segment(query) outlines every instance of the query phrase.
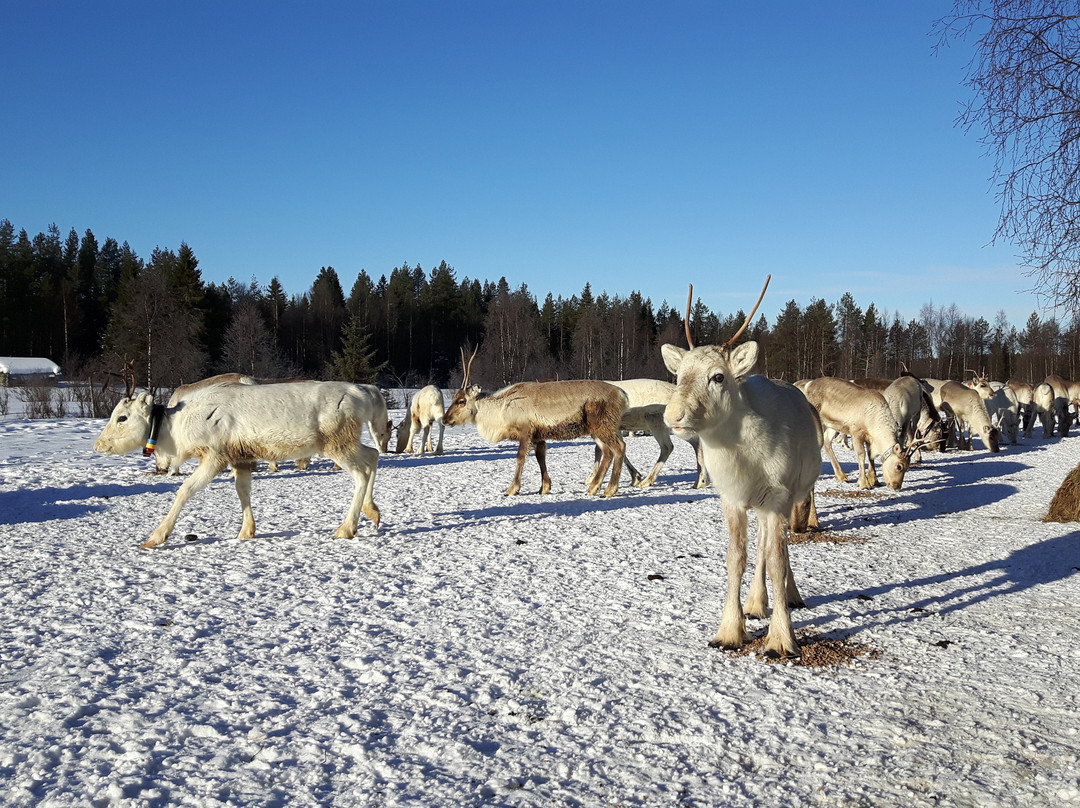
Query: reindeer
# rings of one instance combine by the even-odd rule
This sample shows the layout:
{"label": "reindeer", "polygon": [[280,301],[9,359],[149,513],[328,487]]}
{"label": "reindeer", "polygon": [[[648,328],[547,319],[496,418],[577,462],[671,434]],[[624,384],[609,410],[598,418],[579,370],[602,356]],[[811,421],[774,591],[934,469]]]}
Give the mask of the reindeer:
{"label": "reindeer", "polygon": [[[243,384],[252,385],[257,383],[253,377],[245,374],[231,372],[219,374],[194,382],[177,386],[173,391],[166,405],[167,409],[175,407],[182,398],[192,391],[223,383]],[[172,476],[178,475],[180,463],[176,462],[176,458],[163,451],[158,451],[154,454],[156,473]]]}
{"label": "reindeer", "polygon": [[971,386],[982,397],[992,424],[997,426],[1000,436],[1013,445],[1018,444],[1021,412],[1020,402],[1014,390],[1006,384],[987,381],[985,376],[977,376]]}
{"label": "reindeer", "polygon": [[1071,394],[1071,383],[1060,376],[1055,374],[1050,374],[1043,381],[1053,389],[1053,400],[1052,411],[1057,423],[1057,432],[1060,437],[1068,437],[1073,416],[1069,409]]}
{"label": "reindeer", "polygon": [[625,445],[619,431],[620,420],[627,406],[627,396],[618,388],[600,381],[579,380],[518,383],[491,393],[486,393],[478,386],[469,384],[474,351],[467,365],[462,348],[463,382],[442,419],[447,426],[459,426],[474,422],[480,435],[487,441],[517,440],[519,444],[515,476],[504,494],[513,496],[520,491],[522,470],[531,444],[534,448],[542,479],[540,494],[549,494],[551,484],[546,465],[547,440],[568,440],[589,434],[603,451],[601,463],[588,480],[588,493],[597,495],[609,466],[612,476],[602,496],[609,497],[616,493],[625,453]]}
{"label": "reindeer", "polygon": [[[235,373],[223,373],[175,388],[166,405],[167,409],[175,407],[188,395],[193,391],[220,384],[227,383],[254,385],[295,383],[300,384],[312,383],[311,380],[300,378],[276,379],[257,379],[245,374]],[[386,452],[390,436],[391,423],[388,419],[374,420],[368,424],[370,434],[380,452]],[[179,467],[183,460],[178,462],[163,452],[155,453],[157,473],[179,474]],[[308,468],[311,460],[310,456],[295,459],[297,469],[303,471]],[[279,471],[278,460],[261,458],[267,460],[269,473]],[[361,385],[369,395],[382,395],[374,385]],[[335,463],[334,470],[340,470]]]}
{"label": "reindeer", "polygon": [[824,447],[838,481],[846,483],[847,477],[836,457],[832,444],[835,435],[844,434],[851,435],[859,469],[858,488],[872,489],[878,482],[873,458],[882,457],[882,475],[889,488],[900,491],[915,445],[904,447],[901,441],[901,429],[882,393],[875,390],[864,388],[846,380],[832,377],[822,377],[797,384],[807,399],[818,410],[824,429]]}
{"label": "reindeer", "polygon": [[1019,429],[1025,438],[1031,438],[1037,414],[1033,402],[1034,387],[1030,383],[1010,378],[1006,381],[1005,386],[1012,390],[1019,404]]}
{"label": "reindeer", "polygon": [[[930,387],[912,373],[905,371],[895,380],[881,379],[857,379],[852,381],[859,387],[879,391],[883,396],[900,428],[901,444],[908,454],[910,463],[920,463],[922,447],[932,442],[926,439],[936,423],[940,422],[940,416],[930,397]],[[922,423],[924,416],[930,420],[926,425]]]}
{"label": "reindeer", "polygon": [[157,446],[181,462],[189,457],[199,457],[199,465],[178,490],[169,512],[141,547],[152,548],[166,542],[186,501],[229,465],[236,469],[235,485],[244,518],[237,538],[253,538],[256,530],[250,503],[251,477],[255,459],[290,460],[318,453],[327,454],[355,478],[354,498],[334,537],[349,538],[355,536],[361,511],[378,527],[380,514],[372,496],[379,451],[359,443],[363,422],[386,423],[385,401],[377,390],[343,382],[324,382],[247,385],[231,383],[218,384],[190,392],[173,408],[155,404],[150,393],[135,394],[134,375],[130,376],[127,395],[117,405],[94,446],[98,453],[123,454],[145,445],[144,454],[152,453]]}
{"label": "reindeer", "polygon": [[[443,420],[445,413],[442,393],[436,385],[428,385],[417,392],[412,399],[408,415],[397,428],[398,434],[396,449],[398,453],[413,453],[413,438],[422,431],[420,453],[433,452],[431,436],[432,425],[437,422],[439,426],[439,434],[437,446],[434,450],[434,454],[443,455],[443,438],[445,427]],[[408,430],[404,429],[406,421],[410,421]]]}
{"label": "reindeer", "polygon": [[959,382],[949,380],[927,379],[934,389],[932,397],[936,406],[942,411],[955,418],[958,435],[958,445],[964,449],[971,450],[971,436],[977,433],[989,452],[998,452],[1000,447],[1000,431],[991,424],[988,411],[981,395],[974,389]]}
{"label": "reindeer", "polygon": [[[645,489],[654,483],[674,447],[670,438],[671,430],[664,421],[664,411],[676,388],[670,382],[646,378],[606,382],[624,391],[628,399],[628,406],[623,415],[620,426],[622,430],[633,431],[642,430],[650,432],[660,447],[659,458],[647,475],[643,476],[634,468],[629,459],[625,458],[634,485]],[[704,488],[708,483],[700,442],[695,437],[688,440],[695,450],[697,466],[696,488]],[[600,463],[600,450],[598,445],[595,452],[594,467]]]}
{"label": "reindeer", "polygon": [[1055,429],[1055,416],[1057,412],[1056,404],[1061,400],[1056,399],[1053,387],[1044,381],[1034,386],[1032,394],[1032,407],[1037,416],[1042,428],[1043,437],[1048,439],[1053,436]]}
{"label": "reindeer", "polygon": [[[690,287],[685,328],[689,351],[668,343],[661,347],[666,366],[677,377],[676,390],[665,409],[665,420],[679,438],[699,437],[706,467],[721,501],[729,534],[727,558],[727,591],[721,625],[711,645],[737,649],[748,641],[744,616],[765,617],[768,601],[765,582],[766,569],[772,586],[775,605],[766,640],[767,651],[780,655],[798,655],[799,649],[788,607],[804,605],[795,583],[787,551],[785,521],[790,519],[792,530],[801,531],[818,524],[812,489],[821,469],[822,426],[815,410],[794,386],[754,374],[759,350],[756,341],[732,347],[748,326],[765,293],[765,288],[743,326],[725,344],[695,347],[689,330],[689,309],[694,287]],[[758,512],[758,562],[745,607],[740,602],[741,581],[746,568],[747,511],[752,508]]]}

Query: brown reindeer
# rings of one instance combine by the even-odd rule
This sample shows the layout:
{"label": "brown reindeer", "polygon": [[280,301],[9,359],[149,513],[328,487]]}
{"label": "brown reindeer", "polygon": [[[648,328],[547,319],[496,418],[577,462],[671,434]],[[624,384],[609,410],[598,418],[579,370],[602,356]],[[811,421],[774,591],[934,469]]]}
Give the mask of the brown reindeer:
{"label": "brown reindeer", "polygon": [[513,495],[520,491],[522,470],[531,446],[535,447],[535,454],[542,478],[540,494],[548,494],[552,485],[546,466],[547,440],[567,440],[589,435],[602,450],[601,462],[588,481],[588,493],[597,495],[609,466],[611,470],[610,481],[602,496],[609,497],[616,493],[626,448],[619,430],[620,421],[627,406],[627,396],[619,389],[603,382],[586,380],[518,383],[488,394],[478,386],[469,384],[474,351],[467,364],[462,350],[463,382],[442,419],[447,426],[459,426],[474,422],[481,437],[489,441],[515,440],[519,444],[515,476],[504,494]]}

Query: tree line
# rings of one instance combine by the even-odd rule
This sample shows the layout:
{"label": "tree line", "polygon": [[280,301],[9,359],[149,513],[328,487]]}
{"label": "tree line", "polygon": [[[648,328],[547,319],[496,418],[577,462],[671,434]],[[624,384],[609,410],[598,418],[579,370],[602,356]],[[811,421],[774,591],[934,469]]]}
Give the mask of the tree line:
{"label": "tree line", "polygon": [[[618,379],[640,377],[668,378],[658,348],[664,341],[685,345],[683,312],[664,301],[657,307],[638,292],[596,294],[589,283],[569,299],[548,293],[541,300],[522,283],[461,278],[445,261],[428,270],[405,263],[376,279],[361,269],[347,291],[334,267],[321,267],[307,292],[288,295],[276,276],[264,286],[255,280],[206,283],[193,250],[184,242],[175,250],[156,248],[146,260],[112,237],[100,242],[90,230],[63,236],[56,224],[33,237],[0,219],[0,356],[47,356],[60,363],[68,378],[100,377],[134,358],[140,385],[160,391],[219,372],[238,371],[262,378],[329,378],[378,383],[384,387],[455,386],[460,382],[460,351],[479,346],[472,377],[491,388],[521,380],[567,378]],[[789,381],[816,376],[896,377],[904,368],[923,376],[962,378],[972,371],[1036,381],[1051,373],[1080,379],[1080,317],[1065,323],[1033,313],[1019,330],[1000,312],[993,322],[964,315],[957,306],[922,305],[917,317],[906,319],[870,304],[863,308],[846,292],[838,301],[787,302],[771,324],[761,315],[746,331],[763,346],[763,373]],[[690,327],[696,345],[725,342],[744,322],[747,312],[713,313],[698,297],[691,306]]]}

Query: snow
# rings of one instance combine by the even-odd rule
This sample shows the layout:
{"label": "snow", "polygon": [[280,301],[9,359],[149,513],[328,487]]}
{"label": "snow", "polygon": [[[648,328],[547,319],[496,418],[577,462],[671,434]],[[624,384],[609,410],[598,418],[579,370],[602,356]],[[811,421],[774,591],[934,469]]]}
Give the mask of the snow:
{"label": "snow", "polygon": [[[167,510],[180,479],[154,476],[141,456],[100,457],[91,450],[103,420],[14,420],[0,421],[0,529],[6,549],[0,584],[0,769],[7,806],[615,806],[1049,806],[1080,804],[1079,537],[1076,526],[1041,522],[1053,493],[1076,460],[1076,438],[1033,439],[1001,451],[931,454],[897,493],[880,487],[865,497],[824,473],[817,484],[822,525],[834,541],[792,544],[792,565],[809,608],[793,612],[797,630],[873,650],[849,663],[812,667],[709,648],[721,616],[726,535],[715,495],[694,489],[693,451],[680,442],[653,489],[623,488],[609,501],[584,495],[592,445],[579,440],[550,446],[551,495],[502,496],[513,472],[514,446],[485,444],[471,427],[447,430],[445,456],[383,455],[375,487],[384,522],[349,541],[331,538],[351,498],[351,479],[322,459],[307,472],[257,473],[252,490],[258,538],[236,540],[241,517],[232,482],[223,475],[188,504],[169,543],[149,552],[136,549]],[[648,469],[658,450],[649,437],[627,440],[634,464]],[[540,476],[530,458],[523,490],[536,491]]]}
{"label": "snow", "polygon": [[0,357],[0,374],[21,375],[55,376],[61,374],[61,368],[49,359],[37,357]]}

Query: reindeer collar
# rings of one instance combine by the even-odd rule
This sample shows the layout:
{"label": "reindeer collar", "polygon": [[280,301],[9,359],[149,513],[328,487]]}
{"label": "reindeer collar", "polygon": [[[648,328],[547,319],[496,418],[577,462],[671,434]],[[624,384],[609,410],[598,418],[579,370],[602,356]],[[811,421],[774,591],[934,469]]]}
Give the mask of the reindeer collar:
{"label": "reindeer collar", "polygon": [[150,432],[143,449],[143,456],[151,456],[154,452],[156,448],[160,426],[165,414],[165,406],[161,404],[153,404],[151,410]]}

